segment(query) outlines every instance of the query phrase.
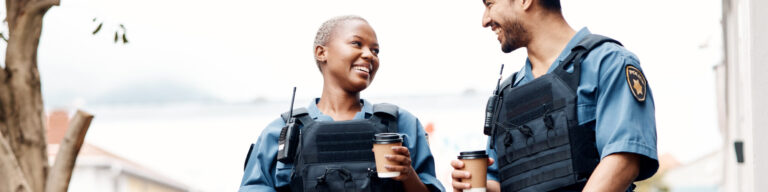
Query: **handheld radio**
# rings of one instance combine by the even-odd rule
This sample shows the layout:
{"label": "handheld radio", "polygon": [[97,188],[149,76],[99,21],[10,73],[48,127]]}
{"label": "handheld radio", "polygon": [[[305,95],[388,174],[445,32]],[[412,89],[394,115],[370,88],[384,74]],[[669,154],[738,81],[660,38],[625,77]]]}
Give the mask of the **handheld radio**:
{"label": "handheld radio", "polygon": [[493,95],[488,99],[485,114],[484,130],[484,134],[487,135],[492,136],[493,133],[495,128],[494,121],[497,103],[498,103],[500,91],[500,80],[501,82],[503,72],[504,64],[502,64],[501,67],[499,79],[497,81],[497,86],[493,93]]}
{"label": "handheld radio", "polygon": [[279,139],[278,146],[278,152],[277,157],[278,161],[285,163],[292,163],[294,157],[296,153],[298,141],[298,134],[299,132],[297,124],[295,122],[295,118],[292,116],[294,100],[295,99],[296,87],[294,87],[291,102],[289,116],[285,126],[282,128]]}

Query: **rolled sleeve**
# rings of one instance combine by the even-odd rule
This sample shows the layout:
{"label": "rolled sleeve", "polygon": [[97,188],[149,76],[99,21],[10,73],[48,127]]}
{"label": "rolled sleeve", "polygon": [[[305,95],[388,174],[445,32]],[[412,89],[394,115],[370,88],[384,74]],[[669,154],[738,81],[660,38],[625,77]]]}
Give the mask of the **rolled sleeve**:
{"label": "rolled sleeve", "polygon": [[445,191],[444,187],[436,177],[435,170],[435,165],[433,156],[427,142],[426,133],[418,119],[407,111],[400,109],[398,117],[398,127],[400,133],[406,135],[406,146],[409,150],[411,154],[412,166],[418,175],[423,184],[432,192],[440,192]]}
{"label": "rolled sleeve", "polygon": [[247,159],[244,173],[239,190],[241,192],[264,192],[275,191],[276,165],[277,147],[280,131],[285,124],[280,117],[271,123],[263,130],[256,143],[253,144],[250,155]]}
{"label": "rolled sleeve", "polygon": [[628,64],[640,69],[639,62],[634,56],[626,52],[613,52],[601,58],[601,63],[595,119],[596,145],[600,154],[601,158],[616,153],[631,153],[641,155],[640,172],[637,180],[643,180],[653,175],[658,168],[656,144],[656,132],[654,103],[650,87],[646,85],[647,92],[645,101],[638,101],[633,95],[628,84],[625,69]]}

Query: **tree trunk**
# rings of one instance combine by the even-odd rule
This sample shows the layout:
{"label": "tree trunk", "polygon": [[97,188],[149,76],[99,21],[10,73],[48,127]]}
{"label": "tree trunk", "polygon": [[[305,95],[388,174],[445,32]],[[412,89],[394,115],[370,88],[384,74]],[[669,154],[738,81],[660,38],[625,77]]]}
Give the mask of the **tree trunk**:
{"label": "tree trunk", "polygon": [[30,186],[26,182],[26,181],[20,167],[17,162],[18,162],[9,145],[4,138],[0,137],[0,156],[2,159],[0,165],[0,178],[6,178],[4,179],[0,179],[0,191],[28,192],[31,191]]}
{"label": "tree trunk", "polygon": [[[36,192],[44,190],[48,172],[47,143],[45,136],[45,130],[43,126],[43,106],[41,94],[40,78],[37,66],[37,50],[42,27],[42,19],[47,10],[51,7],[59,4],[59,0],[6,0],[7,15],[6,19],[8,23],[9,33],[5,65],[5,69],[0,70],[0,131],[11,150],[7,155],[14,155],[26,182],[31,190]],[[9,162],[12,158],[0,156],[0,160],[4,165],[14,165]],[[13,183],[14,178],[0,178],[1,183]],[[0,190],[4,190],[0,185]]]}

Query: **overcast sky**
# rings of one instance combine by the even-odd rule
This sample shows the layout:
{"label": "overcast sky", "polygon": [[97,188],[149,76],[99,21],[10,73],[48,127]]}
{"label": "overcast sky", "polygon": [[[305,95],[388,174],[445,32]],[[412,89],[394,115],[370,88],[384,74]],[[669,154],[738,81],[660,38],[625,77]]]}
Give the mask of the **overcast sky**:
{"label": "overcast sky", "polygon": [[[323,21],[337,15],[356,14],[368,19],[376,31],[381,45],[381,70],[374,83],[364,94],[369,95],[413,95],[462,92],[467,89],[491,90],[500,63],[507,64],[505,76],[522,66],[525,56],[524,48],[508,55],[502,53],[495,35],[491,30],[481,27],[482,4],[480,0],[444,1],[358,1],[265,1],[135,0],[129,1],[107,0],[63,0],[60,6],[50,10],[46,17],[40,45],[39,62],[46,97],[57,101],[51,104],[66,104],[79,97],[86,99],[97,98],[124,87],[161,83],[198,91],[226,101],[249,101],[259,97],[286,98],[292,86],[299,86],[299,96],[319,95],[321,78],[312,58],[312,43],[316,30]],[[563,2],[565,17],[575,30],[588,25],[592,32],[614,37],[638,55],[654,90],[677,89],[669,86],[684,85],[669,81],[711,78],[711,66],[719,62],[719,47],[699,47],[719,41],[719,1],[703,1],[687,0],[669,1],[573,0]],[[112,44],[113,32],[121,22],[126,25],[130,42],[126,45]],[[95,17],[106,23],[100,34],[90,35],[98,24],[91,21]],[[696,83],[711,87],[713,81]]]}
{"label": "overcast sky", "polygon": [[[360,15],[368,20],[376,32],[381,46],[381,67],[372,86],[362,93],[364,97],[454,94],[474,90],[482,94],[489,93],[495,84],[500,63],[506,64],[504,76],[520,69],[525,59],[525,50],[521,49],[509,54],[503,54],[492,30],[481,27],[481,18],[484,8],[480,0],[388,0],[343,0],[329,1],[307,0],[283,1],[201,0],[62,0],[61,6],[52,8],[45,17],[38,58],[46,107],[85,106],[116,101],[154,101],[164,102],[178,100],[202,101],[215,100],[228,103],[249,102],[257,99],[284,100],[290,97],[291,86],[298,86],[297,98],[319,97],[322,83],[312,56],[312,43],[317,29],[323,21],[335,16],[350,14]],[[722,62],[721,2],[716,0],[564,0],[563,11],[566,19],[575,30],[587,26],[592,32],[615,38],[639,57],[655,99],[659,143],[661,150],[672,151],[688,160],[701,155],[701,150],[687,150],[695,148],[714,149],[720,144],[716,125],[716,116],[713,66]],[[119,24],[125,24],[130,44],[112,44],[113,33]],[[102,20],[105,26],[98,35],[90,34]]]}
{"label": "overcast sky", "polygon": [[[292,85],[299,87],[297,98],[317,97],[320,93],[322,80],[312,58],[312,43],[316,30],[323,21],[337,15],[356,14],[367,19],[376,31],[381,45],[381,68],[372,86],[363,93],[363,97],[451,94],[473,89],[485,94],[493,88],[500,63],[506,64],[505,76],[521,68],[525,58],[524,48],[510,54],[502,53],[494,32],[481,26],[483,6],[480,0],[443,1],[433,0],[422,1],[404,0],[380,1],[343,0],[335,1],[251,1],[229,0],[212,1],[192,0],[133,0],[129,1],[107,0],[62,0],[61,6],[52,8],[46,16],[38,55],[46,104],[50,107],[97,102],[122,97],[141,101],[140,97],[158,97],[162,100],[208,98],[220,99],[225,102],[246,102],[261,98],[283,100],[288,99]],[[565,18],[575,30],[587,25],[591,31],[618,39],[639,57],[656,101],[658,125],[675,134],[665,134],[658,137],[675,136],[691,131],[686,127],[703,127],[707,130],[715,130],[714,66],[722,61],[720,0],[658,0],[640,1],[618,0],[562,0]],[[127,27],[130,43],[126,45],[112,43],[112,33],[121,22]],[[106,23],[100,34],[90,35],[97,24],[91,20],[95,17]]]}

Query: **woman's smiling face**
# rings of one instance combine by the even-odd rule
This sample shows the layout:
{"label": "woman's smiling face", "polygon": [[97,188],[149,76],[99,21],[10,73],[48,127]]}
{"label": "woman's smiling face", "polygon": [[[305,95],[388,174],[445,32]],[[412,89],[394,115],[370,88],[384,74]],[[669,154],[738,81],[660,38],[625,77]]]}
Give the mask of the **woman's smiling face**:
{"label": "woman's smiling face", "polygon": [[362,20],[353,19],[340,22],[331,32],[329,40],[324,47],[324,52],[317,56],[325,57],[325,62],[321,68],[325,80],[330,81],[328,84],[340,86],[344,90],[348,92],[360,92],[369,86],[373,80],[379,65],[378,53],[379,51],[379,46],[375,32],[367,22]]}

